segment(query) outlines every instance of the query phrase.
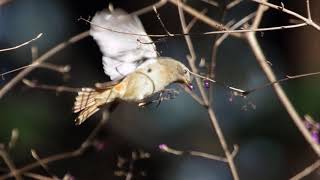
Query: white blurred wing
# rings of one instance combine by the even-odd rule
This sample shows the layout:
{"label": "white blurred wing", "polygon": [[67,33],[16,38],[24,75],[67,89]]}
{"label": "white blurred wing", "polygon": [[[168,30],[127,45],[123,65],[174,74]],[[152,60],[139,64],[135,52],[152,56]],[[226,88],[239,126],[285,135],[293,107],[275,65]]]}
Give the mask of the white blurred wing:
{"label": "white blurred wing", "polygon": [[[147,36],[143,36],[133,35],[131,34],[141,34],[146,35],[145,31],[142,24],[137,16],[128,15],[126,12],[120,9],[116,9],[111,12],[106,10],[105,11],[97,12],[91,21],[92,23],[90,30],[90,34],[96,41],[103,55],[103,64],[104,72],[113,80],[121,79],[121,78],[134,71],[139,66],[154,61],[157,56],[155,45],[151,43],[151,39]],[[119,33],[113,31],[123,32],[125,33]],[[106,30],[106,29],[111,29],[115,31]],[[128,33],[130,34],[123,34]]]}

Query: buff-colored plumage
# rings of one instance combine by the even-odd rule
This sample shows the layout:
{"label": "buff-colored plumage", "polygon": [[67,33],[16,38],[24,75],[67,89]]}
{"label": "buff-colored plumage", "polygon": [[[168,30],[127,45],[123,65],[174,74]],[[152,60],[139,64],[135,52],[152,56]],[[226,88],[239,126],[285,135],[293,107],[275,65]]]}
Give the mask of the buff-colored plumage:
{"label": "buff-colored plumage", "polygon": [[102,27],[110,28],[122,32],[137,34],[146,34],[138,17],[129,15],[121,10],[108,11],[99,12],[93,17],[92,23],[98,23],[91,26],[90,33],[97,42],[103,54],[103,62],[105,73],[110,76],[112,80],[121,80],[101,89],[89,88],[84,88],[79,92],[74,105],[74,113],[80,113],[76,119],[76,124],[80,124],[99,110],[101,106],[112,102],[118,99],[123,101],[140,102],[152,95],[165,89],[165,87],[174,82],[183,83],[189,85],[191,80],[189,71],[187,67],[178,61],[171,58],[159,57],[157,55],[154,44],[145,44],[138,41],[151,42],[151,39],[147,36],[143,36],[123,34],[111,31],[101,28]]}

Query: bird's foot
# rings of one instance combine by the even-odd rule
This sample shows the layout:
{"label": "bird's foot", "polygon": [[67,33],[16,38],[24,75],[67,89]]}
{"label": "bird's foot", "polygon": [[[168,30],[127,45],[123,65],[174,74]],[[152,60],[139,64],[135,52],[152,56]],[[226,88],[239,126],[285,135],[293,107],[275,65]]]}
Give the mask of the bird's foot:
{"label": "bird's foot", "polygon": [[166,100],[170,100],[176,98],[176,97],[179,93],[180,92],[174,89],[165,89],[161,91],[160,91],[157,98],[152,100],[148,100],[140,103],[137,105],[140,107],[144,107],[154,103],[157,103],[156,107],[157,106],[158,107],[161,103],[162,102]]}

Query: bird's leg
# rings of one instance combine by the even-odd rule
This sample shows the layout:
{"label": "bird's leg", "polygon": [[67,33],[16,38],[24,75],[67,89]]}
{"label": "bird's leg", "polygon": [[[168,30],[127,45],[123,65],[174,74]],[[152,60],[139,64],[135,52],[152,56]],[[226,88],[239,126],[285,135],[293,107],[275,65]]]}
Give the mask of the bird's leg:
{"label": "bird's leg", "polygon": [[158,102],[157,107],[161,104],[162,101],[166,100],[170,100],[176,98],[176,97],[179,93],[180,92],[174,89],[166,89],[162,90],[159,94],[158,99],[155,100],[155,102]]}
{"label": "bird's leg", "polygon": [[109,89],[121,82],[121,80],[117,80],[115,81],[111,81],[100,83],[95,83],[95,85],[96,89],[101,90]]}
{"label": "bird's leg", "polygon": [[175,98],[179,93],[180,92],[174,89],[165,89],[161,91],[160,91],[157,98],[152,100],[142,102],[138,104],[138,106],[143,107],[149,105],[153,103],[157,103],[157,108],[161,103],[162,101],[166,100],[170,100]]}

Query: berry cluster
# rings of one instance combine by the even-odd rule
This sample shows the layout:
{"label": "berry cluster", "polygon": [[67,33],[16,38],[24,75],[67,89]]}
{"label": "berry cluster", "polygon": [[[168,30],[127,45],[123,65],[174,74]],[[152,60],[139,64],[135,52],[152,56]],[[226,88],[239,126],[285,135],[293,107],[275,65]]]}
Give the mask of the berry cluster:
{"label": "berry cluster", "polygon": [[311,134],[311,135],[315,142],[318,142],[316,143],[320,144],[320,123],[313,120],[311,117],[307,116],[306,118],[305,116],[305,122],[304,120],[305,126],[309,131]]}

